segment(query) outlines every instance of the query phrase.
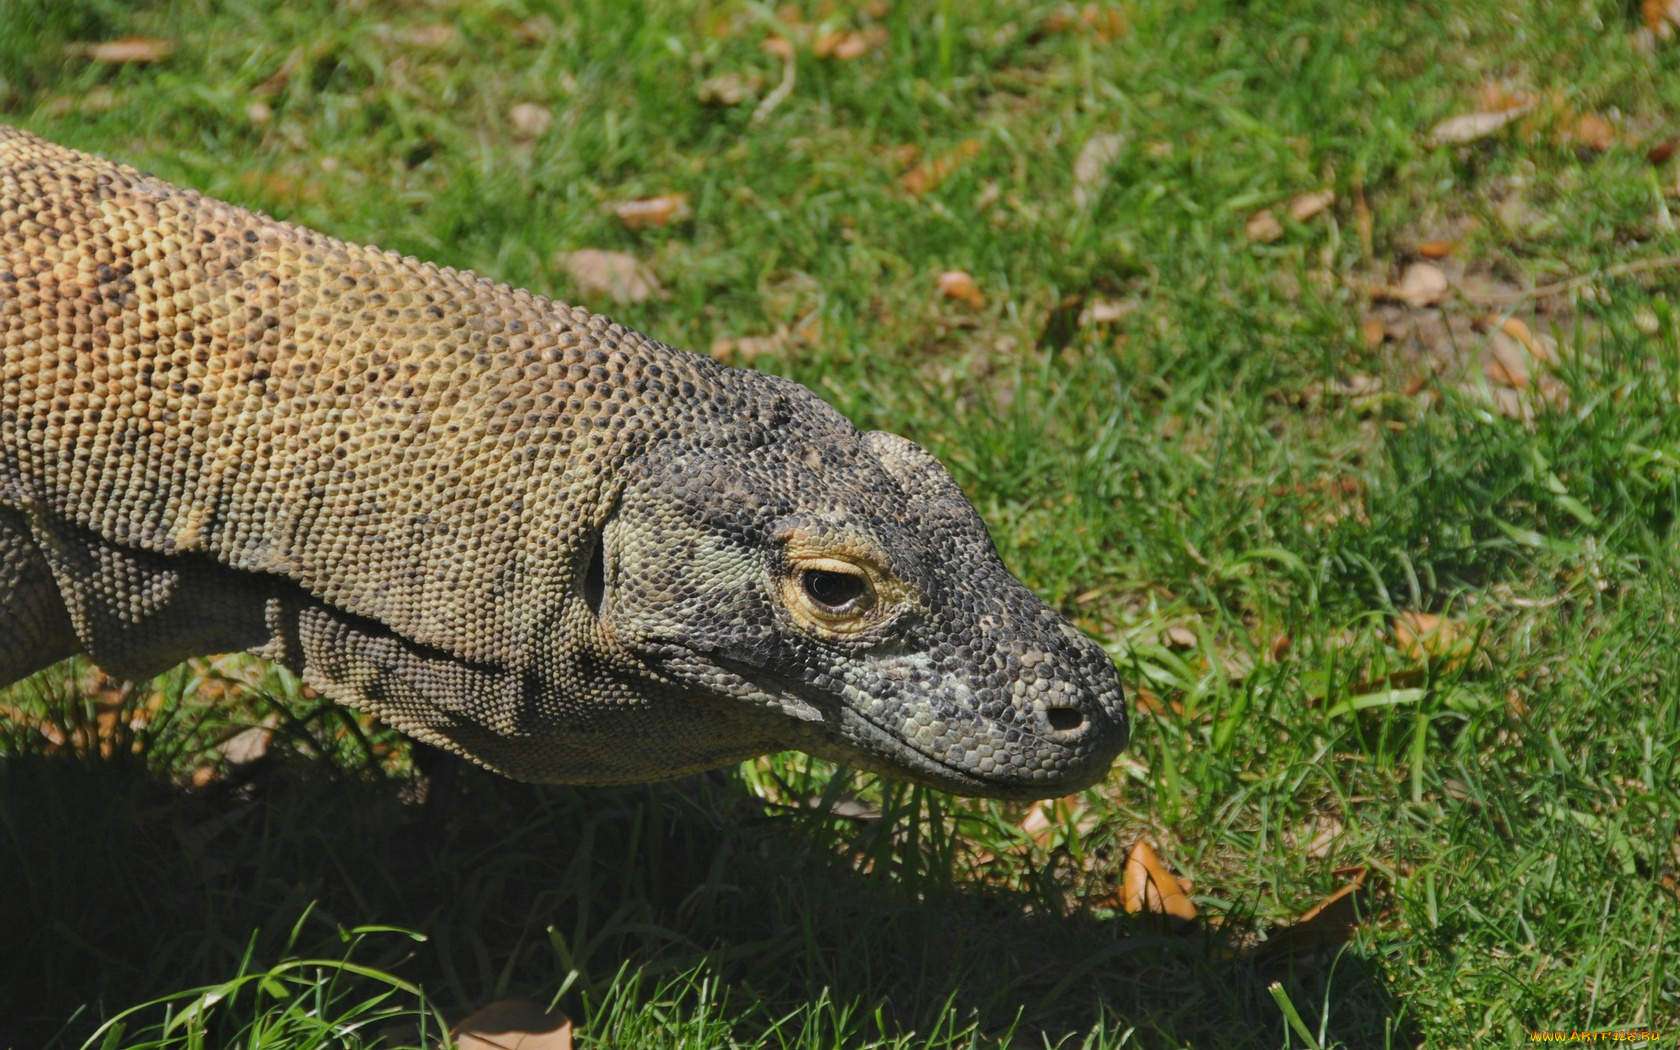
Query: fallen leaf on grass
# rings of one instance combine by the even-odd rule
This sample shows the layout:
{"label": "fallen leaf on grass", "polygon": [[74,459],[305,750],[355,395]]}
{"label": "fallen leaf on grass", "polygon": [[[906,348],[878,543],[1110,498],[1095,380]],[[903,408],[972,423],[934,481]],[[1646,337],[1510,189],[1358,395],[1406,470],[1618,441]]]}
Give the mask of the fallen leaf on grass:
{"label": "fallen leaf on grass", "polygon": [[1643,20],[1647,28],[1660,39],[1667,39],[1673,35],[1676,26],[1680,24],[1680,0],[1642,0],[1641,8]]}
{"label": "fallen leaf on grass", "polygon": [[546,1010],[536,1003],[526,1000],[503,1000],[491,1004],[475,1012],[455,1026],[452,1036],[460,1050],[573,1050],[573,1024],[565,1014]]}
{"label": "fallen leaf on grass", "polygon": [[1290,830],[1285,833],[1284,841],[1287,849],[1300,852],[1310,859],[1322,859],[1329,856],[1336,841],[1346,830],[1342,820],[1331,814],[1320,814],[1297,830]]}
{"label": "fallen leaf on grass", "polygon": [[109,85],[95,85],[84,92],[51,96],[41,107],[48,116],[61,117],[74,113],[91,114],[108,112],[117,108],[124,101]]}
{"label": "fallen leaf on grass", "polygon": [[962,142],[951,151],[917,165],[899,179],[900,186],[913,195],[922,196],[934,189],[967,162],[980,154],[981,144],[978,139],[970,138]]}
{"label": "fallen leaf on grass", "polygon": [[245,727],[216,744],[216,749],[231,766],[247,765],[260,759],[266,755],[274,733],[273,728],[263,725]]}
{"label": "fallen leaf on grass", "polygon": [[821,340],[821,319],[819,314],[813,313],[792,329],[785,325],[778,326],[777,330],[769,335],[734,337],[721,337],[713,341],[709,349],[710,356],[722,362],[736,357],[746,364],[762,356],[779,356],[791,349],[803,346],[816,346]]}
{"label": "fallen leaf on grass", "polygon": [[1366,346],[1373,349],[1383,343],[1387,336],[1387,323],[1380,317],[1375,315],[1365,316],[1361,323],[1361,337]]}
{"label": "fallen leaf on grass", "polygon": [[1603,117],[1590,112],[1565,117],[1560,120],[1557,131],[1560,141],[1566,145],[1575,145],[1598,152],[1604,152],[1615,144],[1617,136],[1615,127]]}
{"label": "fallen leaf on grass", "polygon": [[1360,924],[1359,892],[1366,886],[1368,872],[1364,866],[1346,870],[1352,877],[1346,884],[1299,917],[1294,923],[1276,930],[1256,949],[1261,956],[1310,954],[1335,948],[1348,940]]}
{"label": "fallen leaf on grass", "polygon": [[1431,146],[1437,147],[1445,145],[1469,143],[1491,135],[1527,112],[1533,107],[1531,103],[1502,110],[1470,113],[1449,118],[1437,124],[1428,135],[1428,141]]}
{"label": "fallen leaf on grass", "polygon": [[675,193],[648,198],[614,203],[610,207],[627,229],[640,230],[650,227],[664,226],[685,221],[692,217],[688,195],[684,193]]}
{"label": "fallen leaf on grass", "polygon": [[715,75],[702,82],[696,90],[697,98],[704,104],[719,106],[734,106],[757,94],[764,82],[758,75],[744,75],[737,72],[727,71]]}
{"label": "fallen leaf on grass", "polygon": [[1139,687],[1133,690],[1133,701],[1139,711],[1163,717],[1169,712],[1181,718],[1185,716],[1185,709],[1182,703],[1175,699],[1164,703],[1153,691]]}
{"label": "fallen leaf on grass", "polygon": [[1098,132],[1089,137],[1082,147],[1073,167],[1074,182],[1073,197],[1076,204],[1082,207],[1091,203],[1095,198],[1097,189],[1113,164],[1120,154],[1124,144],[1123,135],[1107,132]]}
{"label": "fallen leaf on grass", "polygon": [[1019,824],[1018,829],[1040,847],[1048,846],[1056,830],[1066,824],[1071,817],[1075,833],[1081,836],[1089,833],[1099,822],[1098,813],[1084,806],[1081,796],[1074,794],[1057,799],[1043,800],[1034,804]]}
{"label": "fallen leaf on grass", "polygon": [[887,29],[880,27],[873,27],[860,31],[823,33],[812,42],[812,54],[819,59],[833,59],[841,61],[852,61],[884,46],[889,40]]}
{"label": "fallen leaf on grass", "polygon": [[508,118],[515,132],[522,138],[533,139],[541,136],[552,124],[552,114],[548,109],[538,104],[526,102],[514,105],[509,111]]}
{"label": "fallen leaf on grass", "polygon": [[1500,112],[1531,109],[1538,100],[1533,92],[1516,86],[1502,79],[1491,79],[1482,83],[1477,91],[1476,107],[1479,112]]}
{"label": "fallen leaf on grass", "polygon": [[937,279],[937,287],[941,297],[962,301],[975,310],[983,309],[987,302],[973,277],[965,271],[954,270],[941,273]]}
{"label": "fallen leaf on grass", "polygon": [[1129,30],[1129,23],[1123,11],[1119,8],[1094,2],[1089,2],[1077,9],[1068,4],[1048,15],[1040,24],[1041,31],[1048,35],[1064,34],[1072,30],[1091,33],[1101,42],[1106,44],[1124,36]]}
{"label": "fallen leaf on grass", "polygon": [[1272,210],[1268,208],[1255,213],[1246,223],[1244,229],[1246,236],[1252,241],[1260,243],[1271,243],[1281,238],[1285,232],[1281,222],[1277,219]]}
{"label": "fallen leaf on grass", "polygon": [[545,43],[557,37],[560,31],[558,26],[548,14],[538,14],[518,22],[513,29],[514,34],[521,42],[529,44],[540,44]]}
{"label": "fallen leaf on grass", "polygon": [[1197,645],[1197,635],[1188,628],[1178,625],[1168,627],[1162,631],[1160,636],[1162,644],[1170,648],[1185,650],[1193,648]]}
{"label": "fallen leaf on grass", "polygon": [[1407,266],[1398,285],[1381,287],[1374,291],[1373,298],[1395,300],[1414,307],[1434,305],[1444,300],[1450,292],[1451,286],[1443,271],[1428,262],[1416,262]]}
{"label": "fallen leaf on grass", "polygon": [[305,48],[299,47],[291,51],[276,71],[252,89],[252,94],[259,97],[267,97],[278,93],[284,89],[294,75],[299,71],[307,57]]}
{"label": "fallen leaf on grass", "polygon": [[1164,865],[1146,840],[1139,839],[1130,850],[1125,864],[1121,902],[1123,909],[1132,915],[1144,912],[1164,915],[1181,922],[1193,921],[1199,913],[1180,882]]}
{"label": "fallen leaf on grass", "polygon": [[1297,195],[1288,202],[1288,211],[1292,219],[1298,222],[1305,222],[1323,211],[1335,201],[1336,193],[1330,189],[1323,190]]}
{"label": "fallen leaf on grass", "polygon": [[67,45],[66,52],[69,56],[86,58],[93,61],[114,64],[146,64],[160,62],[171,54],[175,45],[171,40],[136,36],[101,42],[78,42]]}
{"label": "fallen leaf on grass", "polygon": [[746,364],[763,356],[779,356],[793,344],[788,331],[785,327],[772,334],[761,336],[721,337],[713,341],[709,349],[710,356],[722,362],[736,356]]}
{"label": "fallen leaf on grass", "polygon": [[662,289],[655,274],[647,265],[629,254],[595,249],[581,249],[559,254],[557,261],[577,285],[584,297],[603,296],[620,303],[638,303],[660,294]]}
{"label": "fallen leaf on grass", "polygon": [[434,49],[443,47],[453,42],[456,36],[456,28],[448,23],[435,23],[411,27],[399,33],[399,40],[412,47],[424,49]]}
{"label": "fallen leaf on grass", "polygon": [[1394,646],[1415,663],[1437,666],[1440,670],[1453,670],[1463,665],[1471,656],[1474,643],[1469,627],[1463,621],[1431,613],[1404,611],[1396,615],[1392,629]]}
{"label": "fallen leaf on grass", "polygon": [[1526,389],[1530,385],[1531,377],[1528,352],[1519,341],[1502,331],[1494,331],[1489,336],[1488,345],[1490,356],[1483,366],[1484,374],[1490,382],[1516,390]]}
{"label": "fallen leaf on grass", "polygon": [[1081,326],[1113,324],[1120,322],[1139,308],[1140,304],[1136,299],[1130,299],[1117,301],[1097,298],[1087,302],[1081,311],[1078,319]]}
{"label": "fallen leaf on grass", "polygon": [[1426,259],[1436,260],[1444,258],[1451,254],[1453,247],[1453,242],[1445,240],[1431,240],[1420,243],[1416,250],[1419,256]]}

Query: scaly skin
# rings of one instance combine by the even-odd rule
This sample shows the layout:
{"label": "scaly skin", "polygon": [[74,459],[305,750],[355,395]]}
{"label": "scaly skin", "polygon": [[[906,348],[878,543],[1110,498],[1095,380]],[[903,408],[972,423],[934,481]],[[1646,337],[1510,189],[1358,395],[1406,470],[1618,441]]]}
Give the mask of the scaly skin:
{"label": "scaly skin", "polygon": [[914,444],[885,432],[862,433],[800,385],[666,347],[601,316],[465,273],[350,244],[177,188],[133,170],[0,126],[0,686],[78,651],[114,673],[143,679],[190,656],[245,649],[284,663],[323,693],[514,778],[602,784],[674,776],[786,747],[962,793],[1022,798],[1056,796],[1100,779],[1127,737],[1119,679],[1107,655],[1009,575],[974,510],[939,463]]}

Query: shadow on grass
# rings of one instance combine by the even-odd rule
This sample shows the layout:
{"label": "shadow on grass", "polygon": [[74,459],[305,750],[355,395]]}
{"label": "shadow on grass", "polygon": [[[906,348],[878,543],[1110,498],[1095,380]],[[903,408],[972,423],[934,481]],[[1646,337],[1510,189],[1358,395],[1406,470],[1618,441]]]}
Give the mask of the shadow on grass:
{"label": "shadow on grass", "polygon": [[339,957],[346,927],[382,923],[425,933],[423,944],[394,937],[358,960],[418,983],[451,1018],[501,996],[548,998],[576,971],[561,1006],[587,1023],[627,961],[651,983],[701,967],[726,989],[734,1037],[747,1043],[818,998],[856,1006],[834,1046],[909,1033],[957,1032],[969,1025],[1018,1045],[1050,1045],[1101,1024],[1115,1036],[1136,1027],[1135,1046],[1256,1047],[1285,1044],[1284,1021],[1267,985],[1279,979],[1315,1031],[1328,1003],[1327,1033],[1347,1046],[1415,1045],[1418,1037],[1390,997],[1380,963],[1350,952],[1280,973],[1207,944],[1061,908],[1053,873],[1035,873],[1033,892],[1002,891],[954,881],[941,843],[896,843],[869,872],[856,863],[874,827],[814,813],[772,815],[731,773],[636,789],[532,789],[468,771],[441,821],[428,830],[393,780],[348,774],[327,763],[281,753],[242,786],[187,790],[148,770],[144,761],[24,755],[0,763],[0,897],[9,916],[0,966],[0,1047],[76,1047],[104,1017],[150,998],[229,978],[248,954],[265,966],[286,953]]}

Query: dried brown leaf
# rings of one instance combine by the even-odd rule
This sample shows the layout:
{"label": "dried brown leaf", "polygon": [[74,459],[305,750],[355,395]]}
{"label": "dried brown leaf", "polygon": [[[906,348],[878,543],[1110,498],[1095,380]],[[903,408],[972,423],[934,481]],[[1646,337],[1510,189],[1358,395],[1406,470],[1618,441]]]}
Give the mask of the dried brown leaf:
{"label": "dried brown leaf", "polygon": [[881,27],[872,27],[859,31],[837,31],[820,34],[812,41],[812,53],[817,58],[844,61],[856,60],[884,46],[890,40],[887,31]]}
{"label": "dried brown leaf", "polygon": [[1078,323],[1082,326],[1113,324],[1120,322],[1139,308],[1140,304],[1136,299],[1129,299],[1116,301],[1099,298],[1094,298],[1086,302],[1080,314]]}
{"label": "dried brown leaf", "polygon": [[922,196],[934,189],[962,166],[980,154],[981,142],[971,137],[946,153],[917,165],[899,179],[900,186],[913,195]]}
{"label": "dried brown leaf", "polygon": [[775,332],[767,335],[735,337],[721,337],[713,341],[709,349],[710,356],[721,361],[737,359],[746,364],[762,356],[782,356],[793,347],[817,345],[821,337],[820,317],[813,315],[792,331],[786,326],[779,326]]}
{"label": "dried brown leaf", "polygon": [[509,122],[518,136],[527,139],[539,138],[552,125],[553,115],[547,108],[535,103],[526,102],[514,105],[510,110],[508,116]]}
{"label": "dried brown leaf", "polygon": [[573,1024],[566,1015],[557,1011],[548,1011],[538,1004],[527,1000],[503,1000],[485,1006],[457,1024],[451,1034],[460,1050],[573,1050]]}
{"label": "dried brown leaf", "polygon": [[265,756],[273,736],[273,729],[267,726],[248,726],[216,744],[216,748],[230,765],[235,766],[250,764]]}
{"label": "dried brown leaf", "polygon": [[650,227],[664,226],[685,221],[693,217],[687,193],[676,193],[636,200],[617,202],[610,207],[627,229],[640,230]]}
{"label": "dried brown leaf", "polygon": [[698,98],[704,104],[722,106],[734,106],[756,95],[764,82],[758,75],[744,75],[738,72],[726,71],[708,78],[698,86],[696,93]]}
{"label": "dried brown leaf", "polygon": [[1498,326],[1500,331],[1520,342],[1533,358],[1549,365],[1556,365],[1561,362],[1554,341],[1548,336],[1536,336],[1524,321],[1516,317],[1510,317],[1503,320]]}
{"label": "dried brown leaf", "polygon": [[1430,240],[1418,244],[1416,251],[1419,256],[1426,259],[1437,260],[1444,258],[1451,254],[1453,247],[1453,242],[1446,240]]}
{"label": "dried brown leaf", "polygon": [[65,48],[68,55],[111,64],[146,64],[160,62],[171,54],[175,46],[173,41],[158,38],[134,36],[107,41],[71,43]]}
{"label": "dried brown leaf", "polygon": [[1130,850],[1125,864],[1121,904],[1125,911],[1132,914],[1143,912],[1165,915],[1177,920],[1186,922],[1197,918],[1197,909],[1185,892],[1182,884],[1163,864],[1147,841],[1139,839]]}
{"label": "dried brown leaf", "polygon": [[1450,283],[1442,270],[1428,262],[1413,262],[1403,271],[1400,285],[1378,288],[1373,295],[1380,299],[1391,299],[1415,307],[1435,305],[1447,297],[1451,289]]}
{"label": "dried brown leaf", "polygon": [[1438,123],[1430,132],[1428,138],[1429,145],[1438,146],[1468,143],[1491,135],[1527,112],[1531,105],[1523,105],[1502,110],[1477,112],[1452,117]]}
{"label": "dried brown leaf", "polygon": [[80,93],[53,95],[41,107],[48,116],[61,117],[76,113],[91,114],[108,112],[118,107],[123,101],[110,86],[101,84]]}
{"label": "dried brown leaf", "polygon": [[1181,701],[1175,699],[1164,703],[1152,690],[1140,687],[1133,690],[1134,703],[1139,711],[1163,717],[1169,712],[1178,717],[1184,717],[1185,709]]}
{"label": "dried brown leaf", "polygon": [[1083,800],[1077,793],[1060,798],[1043,800],[1033,805],[1017,827],[1039,847],[1047,847],[1056,829],[1071,818],[1076,832],[1083,835],[1095,827],[1099,819],[1099,815],[1085,807]]}
{"label": "dried brown leaf", "polygon": [[299,47],[290,52],[279,68],[265,80],[252,89],[252,94],[262,98],[280,93],[302,66],[307,56],[306,49]]}
{"label": "dried brown leaf", "polygon": [[1198,641],[1197,635],[1190,629],[1181,625],[1173,625],[1161,632],[1161,643],[1171,648],[1183,650],[1195,648]]}
{"label": "dried brown leaf", "polygon": [[1488,343],[1490,358],[1484,364],[1484,374],[1491,382],[1513,389],[1526,389],[1530,384],[1529,354],[1520,342],[1503,331],[1495,331],[1490,334]]}
{"label": "dried brown leaf", "polygon": [[448,23],[433,23],[424,25],[410,27],[400,33],[398,38],[403,43],[409,46],[422,49],[435,49],[445,47],[455,40],[457,33],[455,26]]}
{"label": "dried brown leaf", "polygon": [[1366,886],[1368,874],[1363,866],[1349,869],[1353,877],[1340,888],[1300,916],[1294,923],[1274,931],[1259,947],[1259,953],[1266,956],[1307,954],[1333,949],[1346,942],[1358,928],[1360,921],[1358,895]]}
{"label": "dried brown leaf", "polygon": [[585,298],[601,296],[620,303],[637,303],[661,294],[662,289],[653,271],[641,261],[626,253],[591,249],[562,252],[557,258],[558,263],[574,281]]}
{"label": "dried brown leaf", "polygon": [[1573,145],[1599,152],[1607,151],[1617,142],[1616,128],[1603,116],[1588,112],[1560,119],[1558,130],[1560,140],[1567,145]]}
{"label": "dried brown leaf", "polygon": [[1387,323],[1380,317],[1373,314],[1364,318],[1361,323],[1361,333],[1362,339],[1368,348],[1374,348],[1380,345],[1387,337]]}
{"label": "dried brown leaf", "polygon": [[1305,222],[1323,211],[1335,201],[1336,193],[1330,189],[1323,190],[1297,195],[1288,202],[1287,209],[1292,219],[1298,222]]}
{"label": "dried brown leaf", "polygon": [[1503,80],[1488,80],[1480,86],[1477,93],[1477,106],[1480,111],[1489,112],[1497,112],[1530,108],[1537,102],[1533,92],[1515,87]]}
{"label": "dried brown leaf", "polygon": [[945,298],[958,300],[977,310],[983,309],[986,304],[985,298],[974,278],[967,271],[955,270],[942,273],[937,277],[937,288],[940,295]]}
{"label": "dried brown leaf", "polygon": [[1467,624],[1460,620],[1431,613],[1404,611],[1396,615],[1392,629],[1393,645],[1415,663],[1436,666],[1443,670],[1453,670],[1464,664],[1471,657],[1474,640]]}
{"label": "dried brown leaf", "polygon": [[520,21],[514,28],[514,34],[522,42],[530,44],[541,44],[556,38],[559,34],[559,27],[548,14],[539,14]]}
{"label": "dried brown leaf", "polygon": [[1047,35],[1059,35],[1074,31],[1091,34],[1101,42],[1106,44],[1125,35],[1129,30],[1129,23],[1123,11],[1116,7],[1095,2],[1089,2],[1077,8],[1070,3],[1048,14],[1040,24],[1040,31]]}
{"label": "dried brown leaf", "polygon": [[1283,227],[1270,208],[1255,213],[1245,224],[1245,233],[1250,240],[1261,243],[1271,243],[1281,238],[1285,232]]}
{"label": "dried brown leaf", "polygon": [[1074,183],[1073,196],[1075,203],[1082,207],[1091,203],[1096,195],[1096,190],[1121,152],[1124,144],[1123,136],[1110,132],[1098,132],[1089,137],[1082,147],[1073,167]]}
{"label": "dried brown leaf", "polygon": [[1673,35],[1676,25],[1680,25],[1680,0],[1642,0],[1641,8],[1643,20],[1647,28],[1660,39],[1666,39]]}

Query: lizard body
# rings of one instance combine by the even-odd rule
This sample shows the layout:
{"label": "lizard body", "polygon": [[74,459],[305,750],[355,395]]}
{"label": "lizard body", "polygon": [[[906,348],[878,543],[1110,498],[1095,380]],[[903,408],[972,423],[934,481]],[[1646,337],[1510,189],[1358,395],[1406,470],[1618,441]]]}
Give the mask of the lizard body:
{"label": "lizard body", "polygon": [[965,793],[1027,798],[1061,794],[1100,778],[1127,736],[1118,675],[1105,653],[1008,574],[976,513],[945,470],[916,444],[883,432],[862,433],[800,385],[673,349],[578,307],[275,220],[0,126],[0,686],[77,652],[122,677],[147,678],[190,656],[245,650],[288,665],[313,687],[421,738],[519,779],[607,783],[671,776],[787,747]]}

